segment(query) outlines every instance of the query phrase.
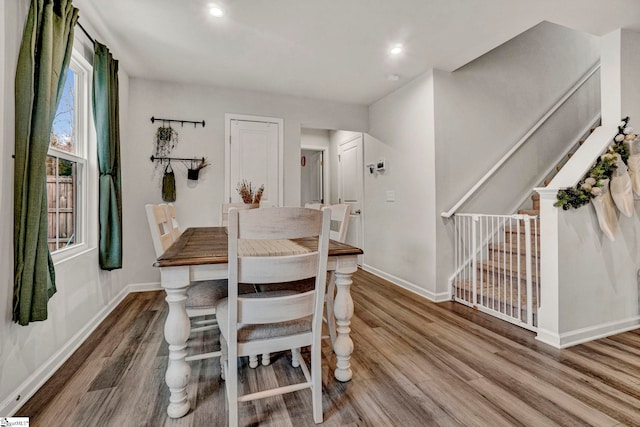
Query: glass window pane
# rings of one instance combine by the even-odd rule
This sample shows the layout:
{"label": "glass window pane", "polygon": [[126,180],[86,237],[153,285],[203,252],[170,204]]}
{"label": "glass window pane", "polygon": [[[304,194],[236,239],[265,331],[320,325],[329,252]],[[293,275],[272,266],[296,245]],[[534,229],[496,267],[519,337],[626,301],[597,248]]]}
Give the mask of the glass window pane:
{"label": "glass window pane", "polygon": [[77,233],[76,229],[77,219],[76,197],[77,189],[77,166],[76,162],[50,156],[47,158],[47,185],[48,207],[48,236],[49,248],[52,252],[66,247],[75,244],[77,239]]}
{"label": "glass window pane", "polygon": [[61,99],[55,114],[50,141],[50,146],[54,148],[72,153],[76,153],[75,140],[75,116],[76,106],[75,95],[76,91],[75,87],[76,77],[75,72],[69,68],[66,78]]}
{"label": "glass window pane", "polygon": [[60,240],[58,248],[62,248],[75,243],[75,235],[76,237],[75,226],[76,222],[74,205],[75,207],[76,171],[76,163],[68,160],[59,159],[58,164],[58,195],[59,227],[58,236]]}

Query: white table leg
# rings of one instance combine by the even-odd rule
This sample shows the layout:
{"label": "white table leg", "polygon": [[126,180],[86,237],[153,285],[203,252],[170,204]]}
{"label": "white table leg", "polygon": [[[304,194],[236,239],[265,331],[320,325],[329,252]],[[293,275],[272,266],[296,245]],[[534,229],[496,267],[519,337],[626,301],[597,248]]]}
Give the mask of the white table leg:
{"label": "white table leg", "polygon": [[169,345],[169,360],[165,377],[165,381],[170,391],[170,397],[167,412],[170,418],[179,418],[189,413],[190,405],[187,394],[187,386],[190,380],[191,368],[185,360],[187,344],[190,332],[190,325],[185,306],[187,297],[186,293],[189,285],[189,271],[188,267],[161,268],[162,284],[167,294],[166,300],[170,309],[165,324],[164,333],[165,339]]}
{"label": "white table leg", "polygon": [[336,319],[337,329],[337,335],[333,346],[337,359],[337,366],[334,373],[336,379],[342,382],[349,381],[352,377],[350,358],[354,347],[353,342],[350,337],[350,325],[354,310],[354,306],[350,291],[352,274],[357,270],[356,257],[345,257],[339,261],[335,274],[335,283],[337,291],[334,303],[334,314]]}
{"label": "white table leg", "polygon": [[331,271],[329,274],[329,278],[327,286],[325,298],[326,302],[326,315],[327,327],[329,334],[329,338],[333,347],[335,345],[336,335],[336,320],[334,312],[335,296],[335,279],[336,281],[335,271]]}

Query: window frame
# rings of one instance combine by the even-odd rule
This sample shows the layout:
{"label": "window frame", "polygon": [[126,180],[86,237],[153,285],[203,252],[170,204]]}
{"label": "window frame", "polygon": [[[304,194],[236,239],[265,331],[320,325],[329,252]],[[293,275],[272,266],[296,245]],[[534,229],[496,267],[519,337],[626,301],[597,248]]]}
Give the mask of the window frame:
{"label": "window frame", "polygon": [[92,142],[89,131],[92,127],[91,93],[93,69],[92,65],[83,57],[81,52],[74,47],[69,65],[70,69],[75,73],[76,77],[74,84],[75,96],[74,121],[74,134],[75,152],[72,153],[51,147],[48,148],[47,155],[56,158],[70,161],[76,163],[76,174],[74,210],[76,210],[75,217],[75,239],[77,243],[51,252],[52,259],[55,264],[73,257],[90,249],[89,226],[89,202],[88,197],[89,171],[93,165],[88,156],[91,151],[90,146]]}

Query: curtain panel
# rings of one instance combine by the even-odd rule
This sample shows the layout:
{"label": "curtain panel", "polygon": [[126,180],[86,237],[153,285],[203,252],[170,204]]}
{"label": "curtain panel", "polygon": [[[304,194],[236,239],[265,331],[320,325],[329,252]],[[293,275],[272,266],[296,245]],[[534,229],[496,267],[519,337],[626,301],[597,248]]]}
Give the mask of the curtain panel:
{"label": "curtain panel", "polygon": [[54,267],[48,247],[48,236],[46,178],[46,160],[53,120],[62,93],[72,49],[74,28],[78,15],[78,9],[74,8],[71,0],[32,0],[27,18],[19,52],[15,83],[15,153],[14,176],[14,281],[13,320],[21,325],[47,319],[47,303],[56,291]]}
{"label": "curtain panel", "polygon": [[106,46],[96,42],[94,47],[93,82],[93,112],[97,135],[97,145],[99,176],[99,260],[101,269],[110,270],[122,268],[122,216],[120,154],[118,67],[118,61],[114,59]]}

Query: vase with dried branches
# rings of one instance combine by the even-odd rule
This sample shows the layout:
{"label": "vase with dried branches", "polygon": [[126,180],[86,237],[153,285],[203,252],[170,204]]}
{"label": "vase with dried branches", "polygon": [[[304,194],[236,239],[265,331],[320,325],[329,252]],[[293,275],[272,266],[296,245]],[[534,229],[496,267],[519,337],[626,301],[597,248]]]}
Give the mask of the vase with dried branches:
{"label": "vase with dried branches", "polygon": [[240,196],[245,204],[260,204],[264,190],[264,184],[257,188],[253,187],[251,182],[243,179],[237,186],[237,190]]}

